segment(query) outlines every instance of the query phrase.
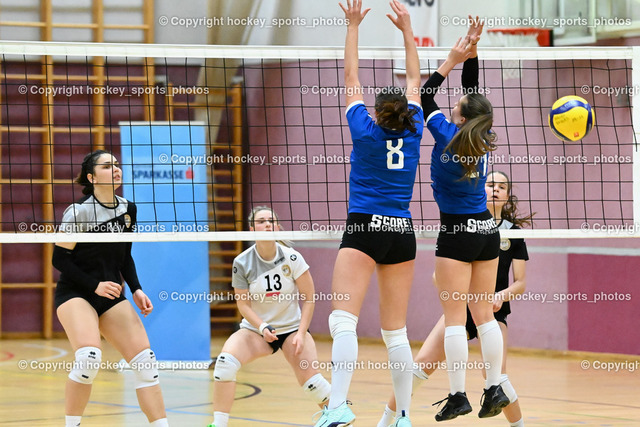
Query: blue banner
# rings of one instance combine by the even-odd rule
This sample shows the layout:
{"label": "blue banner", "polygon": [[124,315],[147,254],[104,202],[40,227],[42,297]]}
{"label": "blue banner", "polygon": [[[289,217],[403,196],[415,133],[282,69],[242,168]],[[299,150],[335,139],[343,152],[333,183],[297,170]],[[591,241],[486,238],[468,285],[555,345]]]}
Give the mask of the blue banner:
{"label": "blue banner", "polygon": [[[123,172],[124,197],[137,204],[137,232],[208,231],[208,214],[206,164],[194,160],[205,158],[206,146],[204,125],[200,122],[161,123],[151,122],[121,123],[121,164]],[[154,311],[143,320],[153,350],[159,360],[210,360],[210,308],[205,296],[209,294],[209,263],[207,242],[135,242],[132,253],[143,289],[154,305]]]}

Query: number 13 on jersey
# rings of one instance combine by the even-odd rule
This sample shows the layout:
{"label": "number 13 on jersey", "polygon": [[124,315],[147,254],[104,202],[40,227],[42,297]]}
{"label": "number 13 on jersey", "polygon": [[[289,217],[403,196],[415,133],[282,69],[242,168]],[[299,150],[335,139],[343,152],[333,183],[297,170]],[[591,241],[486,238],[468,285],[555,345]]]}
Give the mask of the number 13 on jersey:
{"label": "number 13 on jersey", "polygon": [[387,156],[387,169],[404,169],[404,154],[401,150],[403,143],[403,139],[402,138],[395,140],[386,140]]}

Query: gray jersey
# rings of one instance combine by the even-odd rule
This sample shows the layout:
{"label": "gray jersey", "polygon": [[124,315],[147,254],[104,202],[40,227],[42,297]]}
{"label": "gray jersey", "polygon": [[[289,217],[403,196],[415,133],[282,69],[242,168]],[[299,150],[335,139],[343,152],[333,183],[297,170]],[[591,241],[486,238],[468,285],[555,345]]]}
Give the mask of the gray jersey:
{"label": "gray jersey", "polygon": [[[299,327],[301,316],[298,289],[294,281],[309,269],[302,255],[293,249],[276,243],[276,255],[273,260],[263,260],[258,253],[255,244],[235,258],[233,265],[232,286],[238,289],[248,289],[251,307],[262,320],[275,328],[277,335],[294,331]],[[239,326],[257,332],[256,327],[251,324],[244,318]]]}
{"label": "gray jersey", "polygon": [[[61,227],[61,231],[66,233],[99,232],[121,232],[128,231],[132,224],[132,219],[128,212],[129,202],[120,196],[116,196],[117,206],[113,207],[108,207],[101,204],[92,194],[83,198],[80,202],[70,205],[64,212]],[[122,221],[117,220],[122,217]]]}

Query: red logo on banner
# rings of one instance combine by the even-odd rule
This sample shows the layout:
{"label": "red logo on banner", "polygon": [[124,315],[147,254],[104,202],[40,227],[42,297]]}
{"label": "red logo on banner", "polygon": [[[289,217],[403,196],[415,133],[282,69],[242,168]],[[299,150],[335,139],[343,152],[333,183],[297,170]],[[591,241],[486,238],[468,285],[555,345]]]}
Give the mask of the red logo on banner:
{"label": "red logo on banner", "polygon": [[188,179],[193,179],[193,171],[191,167],[189,167],[186,172],[185,174],[185,178]]}
{"label": "red logo on banner", "polygon": [[436,45],[435,44],[432,38],[428,37],[414,37],[417,46],[429,47],[433,47]]}

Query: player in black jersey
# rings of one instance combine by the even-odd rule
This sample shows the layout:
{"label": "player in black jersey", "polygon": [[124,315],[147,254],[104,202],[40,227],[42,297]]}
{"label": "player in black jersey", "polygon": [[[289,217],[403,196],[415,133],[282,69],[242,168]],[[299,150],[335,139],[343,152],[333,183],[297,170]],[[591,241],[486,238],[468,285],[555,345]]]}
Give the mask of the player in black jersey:
{"label": "player in black jersey", "polygon": [[[153,309],[153,305],[141,288],[131,254],[131,242],[95,243],[70,243],[56,243],[53,255],[53,265],[62,272],[54,294],[57,314],[75,352],[75,362],[66,384],[65,395],[66,427],[78,426],[90,396],[92,383],[98,372],[101,360],[101,334],[117,349],[131,366],[136,378],[136,392],[141,409],[153,426],[168,426],[161,390],[159,384],[156,360],[143,325],[132,306],[124,296],[123,279],[127,282],[137,306],[146,317]],[[81,171],[76,181],[83,186],[84,198],[68,207],[64,213],[61,227],[63,232],[129,232],[134,229],[136,221],[136,205],[115,194],[122,181],[122,172],[115,157],[103,150],[97,150],[84,157]]]}
{"label": "player in black jersey", "polygon": [[[510,402],[502,411],[510,425],[514,427],[523,427],[524,423],[517,394],[510,382],[506,372],[507,346],[507,316],[511,313],[509,301],[524,293],[526,286],[526,274],[525,262],[529,257],[524,239],[513,239],[501,238],[498,273],[493,303],[494,315],[499,324],[502,333],[504,344],[502,368],[500,383]],[[492,172],[487,178],[485,189],[487,194],[487,207],[494,217],[500,229],[517,229],[521,225],[530,223],[532,215],[522,216],[517,212],[517,198],[512,193],[512,183],[504,172]],[[414,390],[438,368],[442,366],[445,360],[444,343],[445,324],[442,316],[426,339],[415,360],[418,366],[414,372]],[[395,415],[395,398],[392,397],[377,427],[388,426]],[[468,311],[466,329],[469,340],[477,337],[477,329]],[[513,273],[513,282],[509,285],[509,273],[512,267]]]}

